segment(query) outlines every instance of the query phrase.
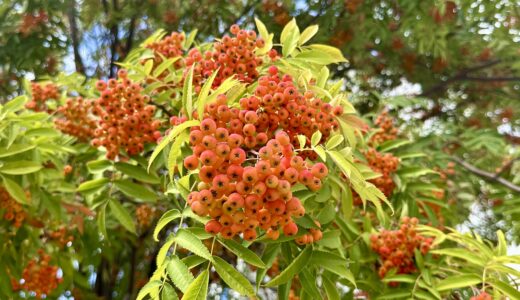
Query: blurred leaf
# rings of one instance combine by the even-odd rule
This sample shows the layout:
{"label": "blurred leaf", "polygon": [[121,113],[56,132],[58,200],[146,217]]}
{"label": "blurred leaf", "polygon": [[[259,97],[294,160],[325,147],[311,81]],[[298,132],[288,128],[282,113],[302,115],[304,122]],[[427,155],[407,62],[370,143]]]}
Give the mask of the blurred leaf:
{"label": "blurred leaf", "polygon": [[22,175],[36,172],[43,168],[42,167],[39,163],[38,163],[30,161],[18,160],[19,161],[11,162],[6,162],[2,165],[0,167],[0,173],[2,173],[12,175]]}
{"label": "blurred leaf", "polygon": [[27,144],[14,144],[9,147],[0,147],[0,158],[3,157],[11,156],[20,153],[25,152],[34,148],[35,148],[35,145]]}
{"label": "blurred leaf", "polygon": [[133,178],[147,183],[156,184],[160,183],[160,179],[157,176],[147,173],[146,169],[139,166],[133,165],[126,163],[118,162],[115,164],[115,168],[125,174]]}
{"label": "blurred leaf", "polygon": [[117,189],[126,195],[132,198],[132,200],[140,200],[148,202],[156,202],[158,197],[154,192],[148,189],[141,185],[137,184],[125,179],[121,180],[116,180],[114,183]]}
{"label": "blurred leaf", "polygon": [[10,195],[14,199],[21,204],[28,204],[28,200],[24,191],[23,188],[14,181],[6,177],[2,177],[3,183],[5,188]]}
{"label": "blurred leaf", "polygon": [[112,198],[109,202],[109,206],[112,213],[115,217],[126,229],[132,233],[136,234],[136,230],[135,225],[133,221],[133,219],[130,214],[117,200],[113,199]]}
{"label": "blurred leaf", "polygon": [[469,286],[474,286],[482,282],[482,278],[474,274],[464,274],[462,275],[453,275],[437,283],[436,288],[438,291],[446,291],[450,290],[457,289]]}

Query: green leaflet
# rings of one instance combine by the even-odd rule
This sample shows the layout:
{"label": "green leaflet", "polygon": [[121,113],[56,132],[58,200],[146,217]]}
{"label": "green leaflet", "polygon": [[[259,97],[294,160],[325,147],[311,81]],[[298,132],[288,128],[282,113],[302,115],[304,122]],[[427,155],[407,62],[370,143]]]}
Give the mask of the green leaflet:
{"label": "green leaflet", "polygon": [[129,231],[135,234],[136,234],[136,230],[135,225],[133,221],[133,219],[127,209],[122,206],[119,202],[119,201],[114,199],[110,199],[108,203],[111,212],[118,221]]}
{"label": "green leaflet", "polygon": [[223,281],[233,289],[237,291],[243,295],[254,296],[255,292],[250,282],[240,273],[236,269],[221,258],[217,256],[213,256],[213,265]]}
{"label": "green leaflet", "polygon": [[115,168],[122,173],[140,181],[153,184],[157,184],[160,183],[160,179],[156,176],[148,173],[145,169],[139,166],[119,162],[115,164]]}
{"label": "green leaflet", "polygon": [[304,268],[311,258],[312,256],[312,250],[310,247],[306,247],[292,262],[291,264],[284,269],[281,273],[266,284],[266,287],[271,287],[278,286],[289,281]]}
{"label": "green leaflet", "polygon": [[228,249],[240,258],[242,258],[246,262],[257,267],[262,268],[266,268],[266,266],[262,260],[252,251],[245,247],[239,243],[233,240],[218,239],[219,242]]}

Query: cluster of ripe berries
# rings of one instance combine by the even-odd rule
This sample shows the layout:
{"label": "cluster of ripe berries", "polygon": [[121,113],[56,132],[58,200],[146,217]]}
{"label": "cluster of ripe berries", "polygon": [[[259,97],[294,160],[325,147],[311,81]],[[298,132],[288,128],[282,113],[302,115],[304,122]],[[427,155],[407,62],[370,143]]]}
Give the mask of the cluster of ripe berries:
{"label": "cluster of ripe berries", "polygon": [[396,139],[398,131],[396,127],[394,127],[393,120],[385,110],[377,117],[374,123],[380,130],[372,136],[369,142],[370,145],[378,145],[382,143],[387,141]]}
{"label": "cluster of ripe berries", "polygon": [[14,291],[24,290],[24,291],[33,293],[35,296],[43,299],[48,297],[58,286],[61,282],[63,278],[58,278],[57,273],[59,268],[56,266],[51,266],[50,263],[51,257],[44,253],[41,249],[38,251],[39,255],[39,259],[31,259],[25,268],[22,273],[22,281],[11,280],[11,284]]}
{"label": "cluster of ripe berries", "polygon": [[306,213],[299,199],[292,196],[291,187],[299,182],[315,191],[320,189],[322,181],[329,171],[323,163],[317,163],[311,166],[300,156],[295,155],[290,137],[285,131],[281,130],[274,134],[280,125],[270,127],[258,125],[260,118],[256,112],[259,108],[259,102],[248,109],[229,108],[225,95],[219,95],[216,102],[206,106],[204,118],[200,126],[191,128],[190,138],[193,154],[185,158],[184,165],[189,170],[199,169],[198,175],[200,180],[199,189],[188,196],[188,203],[196,214],[203,216],[209,215],[212,219],[205,227],[208,232],[230,238],[242,232],[245,240],[253,240],[257,237],[256,226],[262,228],[271,239],[278,239],[281,227],[286,236],[295,236],[298,231],[297,225],[293,222],[292,217],[301,217]]}
{"label": "cluster of ripe berries", "polygon": [[[323,236],[323,234],[321,230],[314,228],[310,228],[308,232],[308,233],[302,235],[295,239],[295,242],[300,245],[310,244],[321,240]],[[320,228],[321,228],[321,226],[318,221],[315,221],[316,226]]]}
{"label": "cluster of ripe berries", "polygon": [[478,295],[471,297],[470,300],[491,300],[493,299],[491,295],[484,291],[485,292],[482,292]]}
{"label": "cluster of ripe berries", "polygon": [[113,160],[117,157],[122,149],[129,155],[135,155],[143,151],[145,143],[155,142],[161,135],[158,129],[162,123],[158,120],[153,119],[156,108],[154,105],[149,104],[150,100],[149,96],[142,94],[142,87],[128,79],[126,70],[119,70],[118,75],[120,80],[111,79],[106,82],[101,80],[96,83],[96,88],[101,92],[101,96],[92,103],[92,114],[99,118],[99,122],[98,126],[94,131],[94,138],[90,143],[95,147],[104,146],[107,150],[107,158]]}
{"label": "cluster of ripe berries", "polygon": [[56,230],[52,231],[47,234],[49,238],[57,242],[61,248],[65,247],[68,243],[73,241],[74,240],[74,236],[70,234],[65,226],[59,226],[61,227]]}
{"label": "cluster of ripe berries", "polygon": [[263,0],[262,3],[262,10],[272,15],[274,22],[282,26],[288,23],[291,19],[291,17],[287,9],[282,1],[272,0]]}
{"label": "cluster of ripe berries", "polygon": [[22,205],[17,202],[10,195],[7,190],[0,186],[0,209],[4,211],[3,218],[7,221],[12,222],[15,227],[20,228],[27,216],[26,212],[23,209]]}
{"label": "cluster of ripe berries", "polygon": [[94,136],[94,131],[97,127],[97,122],[90,115],[91,110],[94,102],[90,100],[84,100],[81,96],[76,98],[72,98],[67,100],[65,105],[59,107],[57,111],[60,117],[54,120],[56,128],[65,133],[76,137],[80,141],[84,142],[89,140]]}
{"label": "cluster of ripe berries", "polygon": [[455,174],[455,163],[453,162],[448,162],[446,168],[444,169],[437,167],[434,168],[435,171],[439,172],[440,176],[441,179],[445,181],[446,179],[447,181],[448,176],[450,176]]}
{"label": "cluster of ripe berries", "polygon": [[423,255],[428,252],[434,239],[423,237],[416,232],[416,225],[419,223],[417,218],[403,217],[399,230],[382,230],[380,233],[371,235],[370,239],[372,249],[379,254],[382,263],[379,269],[379,275],[382,279],[391,269],[395,269],[397,274],[407,274],[415,272],[416,268],[414,260],[414,252],[417,248]]}
{"label": "cluster of ripe berries", "polygon": [[155,208],[145,204],[141,205],[136,208],[136,215],[137,221],[140,227],[145,229],[149,227],[151,224],[155,216],[155,212],[156,212]]}
{"label": "cluster of ripe berries", "polygon": [[[391,176],[396,170],[399,164],[399,159],[390,153],[383,154],[377,151],[373,148],[369,148],[364,154],[367,161],[368,166],[375,172],[381,174],[381,176],[368,181],[372,183],[386,196],[389,197],[392,193],[395,187],[395,184]],[[354,194],[354,203],[359,206],[362,202],[358,194]]]}
{"label": "cluster of ripe berries", "polygon": [[[283,129],[289,136],[290,140],[294,147],[299,147],[298,135],[305,135],[307,141],[306,145],[310,147],[310,138],[317,131],[322,132],[322,139],[320,142],[327,140],[333,130],[337,129],[339,124],[335,117],[343,115],[343,108],[340,106],[333,106],[316,97],[312,91],[307,91],[302,94],[293,83],[293,78],[289,75],[280,75],[277,67],[271,66],[268,70],[268,74],[259,78],[258,83],[253,95],[240,99],[240,105],[244,114],[255,115],[255,121],[253,126],[249,126],[244,129],[245,136],[249,136],[257,132],[273,132],[279,128]],[[318,155],[312,151],[304,151],[301,156],[315,160]],[[210,106],[210,110],[215,110],[218,114],[218,108],[215,104]]]}
{"label": "cluster of ripe berries", "polygon": [[58,100],[60,93],[57,85],[52,83],[45,84],[40,84],[33,82],[31,85],[32,94],[31,92],[32,99],[26,104],[26,108],[38,112],[43,111],[52,112],[48,108],[46,102],[49,100]]}
{"label": "cluster of ripe berries", "polygon": [[185,59],[185,63],[188,68],[194,65],[193,82],[196,92],[198,92],[204,80],[208,78],[218,69],[218,72],[213,83],[213,87],[217,87],[227,78],[234,76],[242,82],[251,83],[258,78],[257,66],[262,65],[262,58],[255,54],[256,49],[264,47],[265,41],[257,36],[255,31],[241,30],[237,24],[231,26],[230,31],[235,37],[225,36],[220,40],[216,41],[213,46],[213,51],[209,50],[203,54],[196,48],[191,49]]}
{"label": "cluster of ripe berries", "polygon": [[29,35],[37,29],[41,24],[45,24],[48,20],[48,16],[46,12],[43,10],[41,10],[35,13],[28,13],[23,16],[21,24],[19,25],[18,32],[24,36],[28,36]]}
{"label": "cluster of ripe berries", "polygon": [[[154,54],[154,66],[158,66],[163,62],[163,58],[170,58],[179,57],[183,55],[183,44],[185,40],[185,36],[184,33],[173,32],[171,34],[156,42],[150,43],[145,47],[153,50]],[[174,64],[175,69],[180,69],[183,65],[183,60],[179,59]]]}

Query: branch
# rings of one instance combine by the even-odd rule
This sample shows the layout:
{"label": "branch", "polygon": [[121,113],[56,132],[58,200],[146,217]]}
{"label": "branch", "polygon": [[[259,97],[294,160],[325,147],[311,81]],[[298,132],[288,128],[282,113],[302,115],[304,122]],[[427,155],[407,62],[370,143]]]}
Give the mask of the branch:
{"label": "branch", "polygon": [[128,35],[126,43],[125,52],[125,56],[129,53],[133,45],[133,38],[135,31],[136,22],[137,16],[135,15],[131,18],[128,31]]}
{"label": "branch", "polygon": [[520,157],[518,157],[510,160],[498,170],[495,174],[495,178],[499,178],[498,177],[509,169],[510,169],[513,164],[515,161],[520,159]]}
{"label": "branch", "polygon": [[493,60],[483,64],[467,68],[462,70],[455,75],[451,77],[446,80],[435,85],[429,89],[420,94],[419,96],[427,96],[438,93],[442,91],[450,84],[454,82],[462,80],[468,77],[467,75],[474,72],[491,67],[501,62],[500,60]]}
{"label": "branch", "polygon": [[78,29],[76,19],[76,1],[71,1],[67,15],[69,21],[71,38],[72,42],[73,50],[75,65],[76,72],[85,75],[85,70],[84,65],[79,50],[79,44]]}
{"label": "branch", "polygon": [[479,176],[485,180],[489,182],[496,182],[520,194],[520,187],[509,181],[501,177],[497,177],[496,174],[482,170],[470,164],[459,157],[454,156],[450,158],[456,162],[469,171],[474,174]]}
{"label": "branch", "polygon": [[[118,26],[116,21],[110,19],[110,14],[108,5],[107,0],[102,0],[102,4],[104,9],[105,14],[108,20],[108,22],[113,24],[110,29],[111,40],[110,51],[110,56],[109,74],[108,78],[113,78],[115,75],[115,64],[117,52],[117,48],[119,43],[118,32]],[[117,0],[112,0],[113,8],[114,12],[118,10]]]}
{"label": "branch", "polygon": [[463,80],[476,81],[488,82],[505,81],[520,81],[520,77],[475,77],[467,76],[463,78],[465,79]]}

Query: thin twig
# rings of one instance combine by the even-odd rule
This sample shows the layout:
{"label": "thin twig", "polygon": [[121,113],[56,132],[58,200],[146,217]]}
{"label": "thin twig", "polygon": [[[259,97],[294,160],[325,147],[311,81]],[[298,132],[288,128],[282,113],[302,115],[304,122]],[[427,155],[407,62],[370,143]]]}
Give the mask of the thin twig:
{"label": "thin twig", "polygon": [[499,60],[493,60],[483,64],[463,69],[455,75],[451,77],[446,80],[435,85],[418,96],[428,96],[442,91],[450,84],[454,82],[463,80],[468,77],[468,74],[491,67],[502,62]]}
{"label": "thin twig", "polygon": [[470,164],[459,157],[454,156],[450,158],[456,162],[469,171],[489,182],[497,182],[515,192],[520,193],[520,187],[509,181],[501,177],[495,177],[496,174],[482,170]]}

